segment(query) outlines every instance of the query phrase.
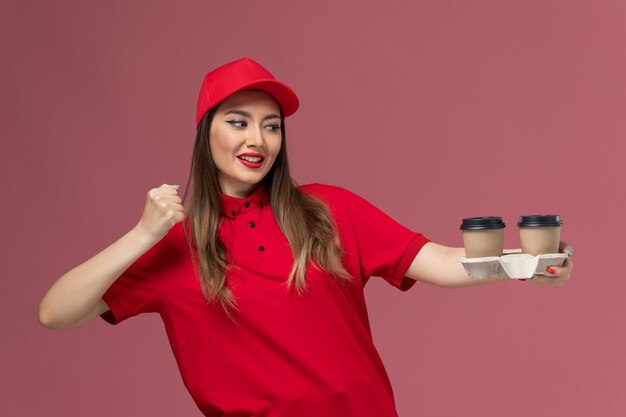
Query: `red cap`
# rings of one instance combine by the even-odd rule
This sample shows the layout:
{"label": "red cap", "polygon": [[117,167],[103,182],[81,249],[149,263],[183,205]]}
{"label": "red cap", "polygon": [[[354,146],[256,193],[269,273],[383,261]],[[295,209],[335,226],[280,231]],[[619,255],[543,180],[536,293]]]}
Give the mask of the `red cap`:
{"label": "red cap", "polygon": [[207,73],[200,89],[197,105],[196,127],[198,126],[205,113],[231,95],[237,91],[256,89],[264,91],[272,95],[280,104],[284,117],[290,116],[299,108],[299,101],[294,91],[287,85],[279,81],[265,68],[250,58],[242,58],[223,65]]}

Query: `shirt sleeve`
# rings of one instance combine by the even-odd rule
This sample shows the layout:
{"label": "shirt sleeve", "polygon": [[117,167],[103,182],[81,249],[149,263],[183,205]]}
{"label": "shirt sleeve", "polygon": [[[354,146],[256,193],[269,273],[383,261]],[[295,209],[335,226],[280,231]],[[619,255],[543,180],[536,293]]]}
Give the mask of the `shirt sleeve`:
{"label": "shirt sleeve", "polygon": [[167,239],[163,238],[126,269],[108,289],[102,297],[110,309],[99,316],[108,323],[115,325],[131,317],[148,312],[158,312],[161,297],[163,280],[162,273],[164,264],[170,256]]}
{"label": "shirt sleeve", "polygon": [[400,224],[378,208],[360,196],[342,187],[349,216],[356,239],[362,273],[365,280],[372,276],[378,276],[402,291],[407,291],[415,284],[415,280],[405,276],[406,272],[417,254],[426,243],[431,242],[427,237]]}

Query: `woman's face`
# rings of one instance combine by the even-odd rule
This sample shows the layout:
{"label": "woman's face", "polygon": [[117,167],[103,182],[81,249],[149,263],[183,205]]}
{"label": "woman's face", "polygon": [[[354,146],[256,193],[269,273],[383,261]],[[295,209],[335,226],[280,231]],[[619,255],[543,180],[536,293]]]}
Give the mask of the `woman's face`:
{"label": "woman's face", "polygon": [[281,148],[281,123],[279,106],[273,97],[267,93],[256,90],[248,90],[235,93],[222,102],[217,109],[211,124],[209,144],[213,158],[219,172],[219,183],[224,194],[235,197],[246,197],[265,176],[271,168]]}

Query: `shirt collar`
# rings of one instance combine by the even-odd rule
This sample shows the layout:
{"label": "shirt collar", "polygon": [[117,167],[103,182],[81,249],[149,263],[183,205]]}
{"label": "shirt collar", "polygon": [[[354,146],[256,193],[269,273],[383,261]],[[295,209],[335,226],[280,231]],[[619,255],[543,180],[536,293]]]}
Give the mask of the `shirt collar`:
{"label": "shirt collar", "polygon": [[221,192],[221,212],[228,217],[233,218],[243,210],[251,210],[253,207],[262,208],[269,204],[269,197],[266,186],[263,184],[259,184],[255,190],[247,197],[237,197],[229,196]]}

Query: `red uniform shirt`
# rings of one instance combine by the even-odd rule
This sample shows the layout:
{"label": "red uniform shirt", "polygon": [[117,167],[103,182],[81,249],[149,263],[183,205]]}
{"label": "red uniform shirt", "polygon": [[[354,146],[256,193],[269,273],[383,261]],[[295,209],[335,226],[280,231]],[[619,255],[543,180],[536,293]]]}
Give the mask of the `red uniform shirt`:
{"label": "red uniform shirt", "polygon": [[415,284],[415,280],[404,276],[414,257],[429,239],[402,226],[363,198],[341,187],[319,184],[310,184],[299,187],[301,191],[319,198],[327,204],[336,223],[344,251],[344,265],[356,282],[342,289],[333,277],[308,266],[307,291],[299,297],[294,288],[288,290],[285,283],[293,264],[293,257],[288,242],[275,221],[266,189],[261,186],[245,199],[222,195],[223,221],[218,234],[229,250],[229,261],[239,267],[228,273],[227,282],[238,302],[240,313],[234,312],[238,326],[227,318],[218,303],[208,304],[202,294],[199,280],[195,277],[181,222],[176,224],[166,236],[128,268],[113,284],[102,297],[111,309],[100,317],[113,325],[143,312],[157,312],[161,316],[185,386],[205,416],[304,417],[397,417],[391,384],[372,339],[363,289],[370,276],[381,277],[404,292]]}

